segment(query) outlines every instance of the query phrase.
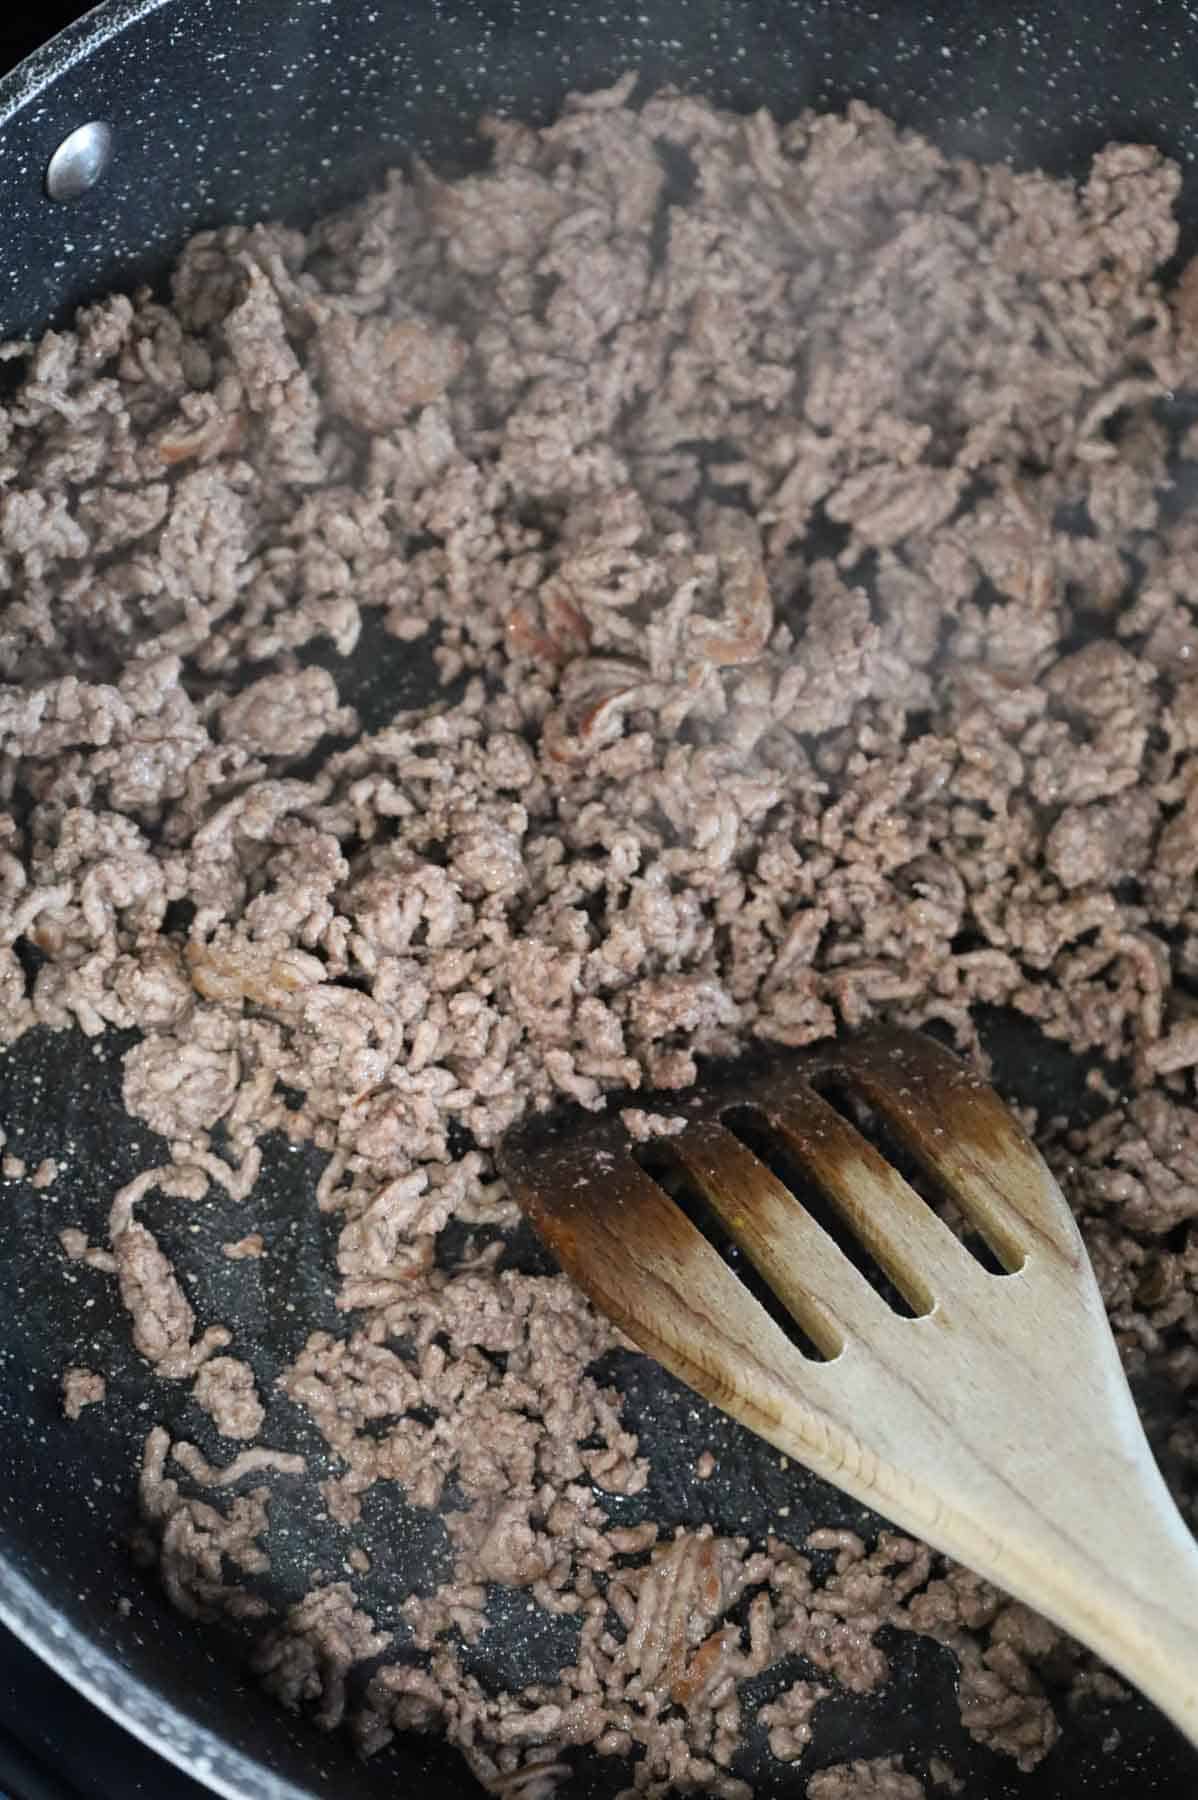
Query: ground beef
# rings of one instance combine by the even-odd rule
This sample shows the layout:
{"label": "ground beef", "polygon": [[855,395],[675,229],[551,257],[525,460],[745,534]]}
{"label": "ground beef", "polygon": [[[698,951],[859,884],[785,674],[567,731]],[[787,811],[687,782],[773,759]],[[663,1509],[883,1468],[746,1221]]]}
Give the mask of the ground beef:
{"label": "ground beef", "polygon": [[911,1626],[954,1648],[960,1663],[959,1701],[963,1723],[975,1739],[1011,1756],[1023,1770],[1036,1766],[1057,1739],[1059,1724],[1039,1678],[1039,1671],[1052,1667],[1055,1676],[1077,1677],[1082,1654],[1056,1628],[1019,1603],[1009,1601],[969,1571],[951,1569],[913,1596],[905,1610]]}
{"label": "ground beef", "polygon": [[627,1107],[621,1110],[620,1119],[633,1141],[648,1142],[655,1138],[677,1135],[686,1128],[687,1120],[683,1115],[648,1112],[644,1109]]}
{"label": "ground beef", "polygon": [[248,1364],[228,1356],[217,1356],[206,1362],[197,1375],[192,1390],[193,1398],[209,1415],[222,1435],[230,1438],[253,1439],[261,1428],[266,1413],[258,1397],[253,1371]]}
{"label": "ground beef", "polygon": [[929,1758],[928,1775],[933,1787],[945,1791],[952,1796],[964,1791],[965,1784],[956,1774],[952,1766],[941,1757],[934,1756]]}
{"label": "ground beef", "polygon": [[260,1541],[267,1532],[269,1490],[260,1486],[234,1498],[225,1513],[205,1501],[181,1495],[178,1482],[164,1473],[171,1448],[168,1432],[157,1426],[147,1436],[143,1450],[139,1495],[143,1528],[134,1541],[135,1554],[159,1567],[169,1598],[189,1617],[212,1620],[224,1613],[236,1619],[260,1619],[269,1614],[269,1604],[241,1583],[228,1581],[224,1563],[250,1576],[260,1575],[270,1568],[270,1560]]}
{"label": "ground beef", "polygon": [[354,1605],[352,1587],[346,1582],[315,1589],[290,1611],[282,1628],[261,1637],[252,1664],[265,1686],[290,1708],[297,1711],[302,1701],[318,1701],[315,1719],[325,1729],[332,1729],[342,1721],[346,1707],[346,1677],[355,1664],[377,1656],[391,1643],[391,1633],[375,1631],[373,1621]]}
{"label": "ground beef", "polygon": [[808,1800],[926,1800],[926,1790],[920,1781],[903,1771],[900,1758],[893,1756],[869,1761],[858,1760],[822,1770],[812,1776],[806,1790]]}
{"label": "ground beef", "polygon": [[76,1227],[66,1227],[59,1232],[58,1239],[64,1255],[72,1262],[77,1261],[107,1273],[115,1273],[117,1268],[116,1258],[111,1252],[90,1244],[87,1233]]}
{"label": "ground beef", "polygon": [[224,1327],[212,1327],[194,1344],[191,1337],[196,1318],[170,1263],[151,1232],[134,1221],[113,1238],[113,1250],[122,1301],[130,1316],[133,1342],[138,1351],[165,1376],[178,1379],[190,1376],[212,1351],[230,1342],[230,1335]]}
{"label": "ground beef", "polygon": [[210,1041],[231,1036],[215,1020],[216,1030],[180,1038],[170,1034],[149,1034],[129,1051],[125,1061],[124,1099],[128,1111],[167,1138],[186,1138],[206,1132],[226,1113],[236,1095],[239,1069],[235,1051]]}
{"label": "ground beef", "polygon": [[197,1484],[206,1487],[221,1487],[231,1485],[247,1474],[268,1470],[286,1474],[303,1474],[306,1465],[303,1457],[295,1453],[274,1450],[264,1446],[258,1446],[242,1451],[222,1468],[210,1464],[197,1447],[181,1439],[172,1445],[171,1458],[190,1475]]}
{"label": "ground beef", "polygon": [[811,1715],[820,1701],[830,1693],[830,1688],[806,1681],[799,1681],[791,1684],[778,1699],[761,1707],[758,1714],[759,1722],[768,1728],[770,1752],[780,1761],[791,1761],[800,1757],[812,1738]]}
{"label": "ground beef", "polygon": [[234,1241],[226,1242],[222,1247],[224,1255],[233,1261],[257,1260],[265,1255],[265,1244],[261,1233],[254,1232]]}
{"label": "ground beef", "polygon": [[[110,298],[30,347],[0,433],[0,1041],[30,1030],[125,1031],[124,1105],[159,1141],[144,1173],[110,1199],[107,1246],[39,1198],[48,1243],[120,1291],[137,1353],[245,1447],[223,1467],[156,1427],[143,1445],[138,1548],[187,1614],[248,1621],[266,1685],[371,1752],[413,1728],[446,1733],[490,1791],[538,1800],[568,1780],[572,1746],[629,1762],[627,1795],[748,1792],[735,1767],[761,1676],[797,1656],[757,1715],[777,1759],[803,1759],[825,1697],[884,1688],[894,1631],[932,1637],[958,1659],[963,1723],[973,1737],[1031,1768],[1058,1732],[1053,1694],[1102,1699],[1114,1680],[1037,1617],[906,1537],[823,1529],[792,1543],[613,1520],[646,1489],[653,1443],[638,1444],[595,1361],[621,1341],[563,1278],[505,1266],[514,1212],[492,1161],[497,1141],[530,1108],[693,1082],[701,1057],[806,1043],[875,1018],[940,1026],[976,1055],[983,1013],[1005,1008],[1095,1063],[1092,1114],[1034,1125],[1076,1205],[1128,1369],[1173,1399],[1155,1429],[1179,1503],[1197,1520],[1198,1148],[1193,1126],[1198,962],[1198,544],[1191,504],[1198,327],[1194,265],[1165,293],[1180,173],[1149,147],[1108,146],[1078,185],[952,158],[861,105],[782,123],[664,91],[633,107],[631,81],[571,101],[546,129],[490,120],[490,165],[448,182],[422,166],[305,234],[265,225],[201,233],[183,250],[168,297]],[[271,1485],[318,1476],[296,1452],[259,1443],[265,1403],[202,1277],[186,1288],[141,1207],[198,1208],[214,1189],[251,1203],[268,1133],[321,1159],[309,1224],[329,1229],[340,1328],[301,1327],[277,1393],[323,1441],[320,1498],[338,1528],[355,1529],[366,1497],[442,1513],[449,1567],[389,1610],[403,1630],[379,1631],[355,1590],[372,1560],[356,1548],[280,1612],[268,1597]],[[554,1681],[483,1685],[469,1663],[501,1593],[578,1634]],[[349,704],[380,641],[431,657],[444,688],[429,704]],[[813,1772],[811,1800],[916,1799],[923,1786],[891,1758]],[[638,1136],[669,1134],[681,1113],[620,1102]],[[223,1245],[234,1262],[262,1255],[262,1232]],[[103,1377],[69,1371],[67,1411]]]}
{"label": "ground beef", "polygon": [[68,1419],[77,1420],[86,1406],[101,1403],[106,1397],[106,1379],[91,1369],[80,1367],[72,1367],[65,1370],[62,1379],[62,1411]]}

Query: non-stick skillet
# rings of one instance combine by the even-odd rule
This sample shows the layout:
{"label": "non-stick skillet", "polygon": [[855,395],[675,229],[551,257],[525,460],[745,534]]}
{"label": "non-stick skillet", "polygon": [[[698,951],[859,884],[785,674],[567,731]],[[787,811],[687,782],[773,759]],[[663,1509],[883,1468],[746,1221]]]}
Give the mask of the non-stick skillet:
{"label": "non-stick skillet", "polygon": [[[0,83],[0,335],[33,334],[104,290],[160,278],[184,236],[201,226],[277,213],[299,221],[360,192],[390,164],[418,152],[449,168],[479,159],[470,124],[488,108],[545,120],[569,88],[593,86],[638,66],[648,86],[668,80],[743,110],[766,104],[782,115],[863,95],[956,151],[1072,172],[1109,137],[1150,138],[1191,168],[1198,148],[1198,21],[1184,4],[1097,0],[1089,16],[1070,4],[964,7],[959,0],[603,0],[115,0],[73,26]],[[345,1745],[282,1713],[242,1676],[243,1644],[182,1621],[125,1556],[136,1452],[147,1425],[186,1401],[146,1376],[102,1280],[65,1288],[52,1237],[60,1222],[99,1227],[113,1187],[145,1165],[147,1144],[119,1107],[120,1035],[100,1043],[36,1032],[0,1061],[0,1116],[30,1164],[55,1154],[65,1171],[47,1194],[13,1182],[0,1189],[0,1618],[125,1726],[223,1793],[254,1796],[457,1795],[475,1791],[456,1755],[416,1739],[363,1768]],[[828,1701],[808,1757],[788,1771],[749,1744],[757,1792],[801,1795],[814,1768],[849,1757],[903,1752],[917,1774],[939,1752],[965,1776],[968,1800],[1189,1799],[1198,1791],[1198,1759],[1144,1703],[1133,1700],[1076,1716],[1047,1760],[1029,1777],[967,1740],[952,1696],[953,1661],[929,1641],[894,1637],[895,1680],[877,1695]],[[642,1506],[656,1517],[760,1534],[785,1503],[796,1540],[814,1519],[871,1526],[851,1505],[704,1409],[651,1366],[628,1356],[612,1364],[655,1470]],[[264,1393],[309,1328],[331,1324],[329,1235],[311,1200],[318,1159],[269,1144],[255,1218],[284,1247],[270,1259],[271,1285],[240,1269],[214,1301],[251,1351]],[[364,1602],[385,1626],[407,1588],[435,1576],[444,1548],[437,1523],[375,1489],[363,1525],[374,1565]],[[1082,1072],[1059,1050],[997,1016],[986,1023],[1004,1090],[1081,1116]],[[482,1681],[517,1685],[553,1671],[569,1654],[567,1624],[530,1635],[522,1601],[479,1643],[474,1666]],[[337,1566],[345,1549],[298,1489],[279,1484],[274,1595],[297,1599],[314,1565]],[[376,638],[340,680],[369,723],[431,691],[430,668],[409,649]],[[111,161],[93,133],[95,185],[75,199],[49,199],[44,176],[53,153],[75,128],[94,121],[111,131]],[[69,1425],[58,1416],[58,1373],[73,1360],[113,1370],[109,1403]],[[161,1223],[162,1237],[184,1271],[243,1226],[216,1203],[199,1215],[199,1235]],[[283,1409],[268,1422],[271,1442],[293,1438],[322,1473],[322,1447]],[[573,1793],[608,1793],[624,1778],[612,1766],[579,1762]],[[1198,167],[1182,199],[1187,251],[1198,245]],[[700,1485],[686,1474],[705,1445],[719,1446],[719,1476]],[[219,1286],[220,1256],[208,1260],[208,1292]],[[509,1255],[529,1261],[532,1245],[515,1241]],[[1139,1396],[1152,1424],[1159,1397]]]}

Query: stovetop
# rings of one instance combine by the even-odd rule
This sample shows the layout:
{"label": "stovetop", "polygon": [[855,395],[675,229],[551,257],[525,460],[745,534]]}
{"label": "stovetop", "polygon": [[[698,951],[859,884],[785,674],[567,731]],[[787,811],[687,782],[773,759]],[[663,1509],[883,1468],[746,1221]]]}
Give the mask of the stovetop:
{"label": "stovetop", "polygon": [[[77,1693],[19,1641],[0,1626],[0,1800],[211,1800],[211,1793],[146,1748]],[[0,71],[7,71],[66,24],[90,10],[92,5],[45,0],[36,6],[9,3],[0,13]]]}

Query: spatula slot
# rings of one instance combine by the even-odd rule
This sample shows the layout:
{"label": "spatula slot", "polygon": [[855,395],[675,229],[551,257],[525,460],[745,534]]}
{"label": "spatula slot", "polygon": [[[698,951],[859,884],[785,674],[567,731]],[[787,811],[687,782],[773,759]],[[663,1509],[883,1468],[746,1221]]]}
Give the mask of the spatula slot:
{"label": "spatula slot", "polygon": [[720,1114],[720,1123],[776,1176],[883,1300],[898,1315],[907,1319],[926,1315],[931,1304],[923,1293],[904,1293],[863,1242],[833,1196],[825,1192],[800,1166],[762,1112],[751,1105],[731,1106]]}
{"label": "spatula slot", "polygon": [[735,1242],[687,1170],[670,1151],[668,1140],[659,1139],[633,1146],[632,1155],[643,1171],[651,1177],[699,1232],[804,1357],[814,1362],[825,1362],[840,1351],[838,1346],[826,1354],[802,1327],[740,1247]]}
{"label": "spatula slot", "polygon": [[965,1215],[956,1199],[912,1153],[868,1100],[847,1080],[835,1072],[814,1074],[809,1086],[866,1139],[899,1172],[911,1188],[937,1214],[986,1273],[1001,1276],[1011,1273],[976,1223]]}

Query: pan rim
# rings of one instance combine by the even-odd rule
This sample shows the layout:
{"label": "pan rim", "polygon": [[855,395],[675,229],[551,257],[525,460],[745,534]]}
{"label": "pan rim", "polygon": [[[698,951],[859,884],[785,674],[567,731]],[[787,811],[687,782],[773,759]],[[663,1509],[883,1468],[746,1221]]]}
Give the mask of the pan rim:
{"label": "pan rim", "polygon": [[299,1787],[240,1750],[158,1694],[58,1610],[29,1579],[13,1568],[0,1550],[0,1623],[84,1698],[146,1746],[226,1800],[243,1800],[251,1792],[260,1800],[311,1800],[312,1789]]}
{"label": "pan rim", "polygon": [[17,113],[40,95],[51,83],[110,39],[154,13],[171,4],[173,0],[100,0],[96,5],[29,54],[13,68],[0,76],[0,129],[9,124]]}

